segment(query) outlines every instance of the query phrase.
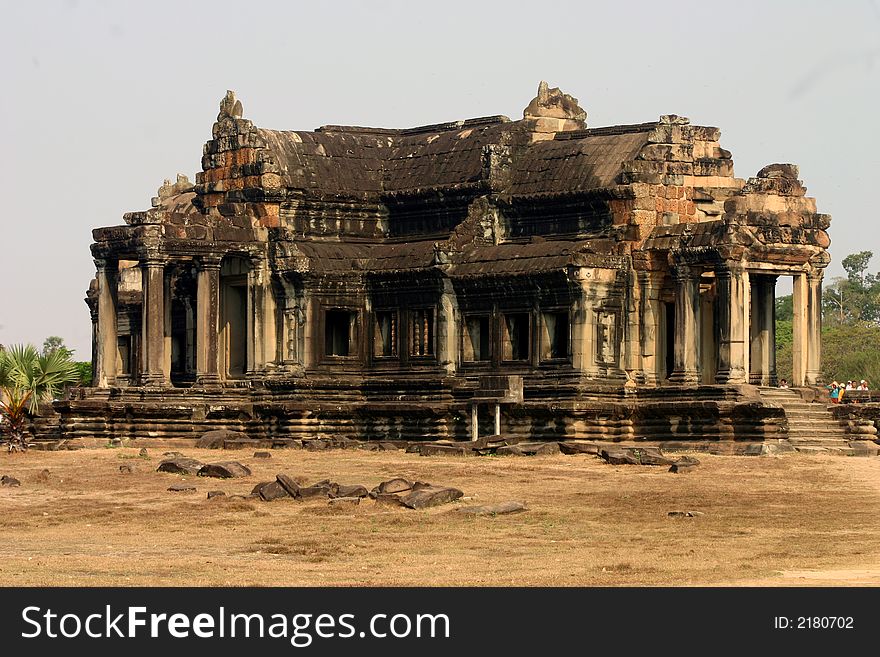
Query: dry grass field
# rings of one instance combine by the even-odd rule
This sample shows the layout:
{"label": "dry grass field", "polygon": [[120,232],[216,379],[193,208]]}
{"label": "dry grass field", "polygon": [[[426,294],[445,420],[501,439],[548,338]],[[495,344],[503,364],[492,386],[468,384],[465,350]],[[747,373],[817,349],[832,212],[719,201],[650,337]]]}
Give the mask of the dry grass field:
{"label": "dry grass field", "polygon": [[[20,479],[21,488],[0,487],[0,584],[7,586],[115,585],[211,586],[484,585],[572,586],[805,585],[880,585],[880,458],[849,458],[795,454],[773,457],[698,456],[703,464],[692,473],[675,475],[664,467],[610,466],[592,456],[478,457],[421,457],[416,454],[338,450],[321,452],[274,450],[269,460],[253,459],[251,451],[208,451],[168,443],[149,447],[149,458],[138,457],[138,447],[84,449],[79,451],[0,454],[0,472]],[[247,495],[257,482],[273,479],[279,471],[311,481],[327,478],[345,484],[375,485],[396,475],[462,489],[466,498],[454,504],[418,511],[365,501],[352,510],[334,510],[324,501],[205,499],[209,489]],[[163,451],[176,449],[204,461],[237,459],[252,467],[253,477],[222,481],[155,472]],[[528,512],[497,517],[470,517],[454,512],[456,506],[524,499]],[[197,493],[171,493],[166,488],[183,480],[197,485]],[[702,516],[674,520],[666,514],[676,510],[702,511]],[[133,474],[119,473],[122,463],[134,466]]]}

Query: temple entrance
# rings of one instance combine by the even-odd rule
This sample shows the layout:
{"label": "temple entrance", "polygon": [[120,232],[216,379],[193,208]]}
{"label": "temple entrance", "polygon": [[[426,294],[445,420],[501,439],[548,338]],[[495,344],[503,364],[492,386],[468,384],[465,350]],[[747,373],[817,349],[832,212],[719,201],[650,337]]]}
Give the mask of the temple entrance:
{"label": "temple entrance", "polygon": [[243,258],[226,257],[221,265],[220,280],[220,352],[221,376],[227,379],[244,377],[248,368],[247,355],[247,280],[248,264]]}

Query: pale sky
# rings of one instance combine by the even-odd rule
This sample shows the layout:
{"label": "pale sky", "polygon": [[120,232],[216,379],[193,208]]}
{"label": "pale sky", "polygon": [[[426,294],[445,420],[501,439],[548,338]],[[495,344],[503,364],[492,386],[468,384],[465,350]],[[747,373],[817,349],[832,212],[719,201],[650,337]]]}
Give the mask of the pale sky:
{"label": "pale sky", "polygon": [[104,1],[28,2],[0,0],[0,115],[6,156],[0,158],[0,343],[41,343],[48,335],[61,335],[81,360],[90,358],[90,319],[83,299],[94,269],[89,249],[92,228],[122,224],[123,212],[147,209],[162,180],[183,172],[193,179],[225,90],[235,90],[247,117],[264,128],[309,130],[324,124],[406,127],[498,113],[518,119],[542,79],[578,98],[591,126],[644,122],[671,113],[690,117],[693,123],[721,127],[722,145],[733,153],[736,175],[745,179],[770,162],[794,162],[821,212],[832,214],[830,277],[841,275],[840,259],[862,249],[877,253],[871,269],[880,269],[880,244],[874,203],[880,182],[880,1],[820,1],[537,2],[328,2],[114,2]]}

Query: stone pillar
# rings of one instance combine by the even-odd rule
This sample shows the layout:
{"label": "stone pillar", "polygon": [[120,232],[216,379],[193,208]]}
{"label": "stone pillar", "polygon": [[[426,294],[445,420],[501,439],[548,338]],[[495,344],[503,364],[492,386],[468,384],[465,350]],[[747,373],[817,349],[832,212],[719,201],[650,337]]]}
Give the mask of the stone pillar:
{"label": "stone pillar", "polygon": [[821,382],[821,338],[822,316],[822,283],[824,271],[820,269],[812,271],[807,274],[807,325],[806,329],[807,337],[805,377],[807,385],[816,385]]}
{"label": "stone pillar", "polygon": [[118,261],[102,259],[96,259],[98,290],[98,315],[97,319],[95,359],[94,364],[96,376],[93,380],[98,388],[106,388],[115,384],[117,373],[116,369],[118,345],[117,328],[118,266]]}
{"label": "stone pillar", "polygon": [[640,272],[641,294],[641,343],[642,369],[646,384],[655,385],[660,381],[664,364],[663,359],[659,357],[663,352],[662,340],[663,336],[662,327],[664,307],[661,298],[661,294],[663,281],[662,274],[650,272]]}
{"label": "stone pillar", "polygon": [[220,384],[218,369],[220,269],[220,257],[216,258],[203,258],[199,264],[197,281],[196,318],[196,364],[197,382],[204,386]]}
{"label": "stone pillar", "polygon": [[674,269],[675,291],[675,327],[674,368],[670,380],[677,383],[690,384],[699,384],[701,379],[700,364],[700,297],[699,293],[700,271],[687,265],[676,265]]}
{"label": "stone pillar", "polygon": [[500,403],[496,403],[494,409],[494,435],[501,435],[501,407]]}
{"label": "stone pillar", "polygon": [[439,309],[437,325],[438,364],[450,375],[455,374],[458,356],[458,338],[456,318],[457,312],[457,299],[451,281],[445,278],[439,301]]}
{"label": "stone pillar", "polygon": [[793,354],[793,375],[792,386],[803,386],[806,382],[806,377],[808,350],[808,308],[809,284],[806,273],[793,275],[793,342],[792,346]]}
{"label": "stone pillar", "polygon": [[471,440],[476,441],[479,437],[478,407],[478,403],[473,402],[471,406]]}
{"label": "stone pillar", "polygon": [[149,257],[141,261],[143,302],[142,311],[142,344],[141,386],[166,386],[169,382],[165,374],[165,324],[166,320],[165,303],[164,260]]}
{"label": "stone pillar", "polygon": [[754,278],[751,288],[751,306],[752,312],[750,366],[750,383],[757,385],[770,386],[776,383],[775,364],[775,276],[759,275]]}
{"label": "stone pillar", "polygon": [[743,384],[747,382],[747,346],[746,337],[749,332],[748,301],[749,274],[737,265],[725,265],[716,269],[716,283],[718,294],[717,308],[719,317],[719,361],[715,379],[717,383]]}
{"label": "stone pillar", "polygon": [[263,333],[263,302],[264,294],[263,283],[264,279],[261,259],[255,257],[250,260],[250,265],[247,276],[248,289],[247,298],[247,338],[246,375],[252,377],[264,370]]}

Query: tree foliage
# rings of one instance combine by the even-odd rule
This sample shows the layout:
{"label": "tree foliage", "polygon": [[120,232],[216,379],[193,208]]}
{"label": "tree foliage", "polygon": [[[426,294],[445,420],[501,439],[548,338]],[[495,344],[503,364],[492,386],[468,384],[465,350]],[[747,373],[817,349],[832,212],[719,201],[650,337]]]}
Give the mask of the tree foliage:
{"label": "tree foliage", "polygon": [[26,449],[26,442],[23,429],[26,415],[38,412],[40,403],[51,399],[61,393],[65,386],[79,381],[79,373],[76,365],[70,358],[70,350],[59,348],[42,355],[33,345],[15,345],[0,351],[0,414],[3,418],[3,430],[10,433],[9,445],[11,450],[14,446]]}

